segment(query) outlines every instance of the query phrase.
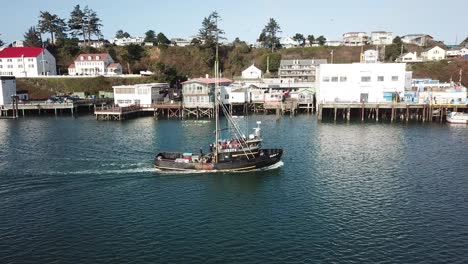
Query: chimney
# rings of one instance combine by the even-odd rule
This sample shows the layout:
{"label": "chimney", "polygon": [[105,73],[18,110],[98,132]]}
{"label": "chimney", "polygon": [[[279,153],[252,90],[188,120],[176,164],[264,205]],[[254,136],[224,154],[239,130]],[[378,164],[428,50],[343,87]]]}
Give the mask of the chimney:
{"label": "chimney", "polygon": [[205,74],[207,75],[204,77],[208,79],[209,78],[209,74]]}

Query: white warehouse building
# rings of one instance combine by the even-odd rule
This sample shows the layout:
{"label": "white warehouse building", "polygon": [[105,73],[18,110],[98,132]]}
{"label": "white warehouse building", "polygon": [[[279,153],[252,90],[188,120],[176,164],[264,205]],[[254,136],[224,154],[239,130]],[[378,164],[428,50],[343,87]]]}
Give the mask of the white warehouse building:
{"label": "white warehouse building", "polygon": [[359,63],[351,64],[322,64],[318,67],[316,83],[316,97],[318,103],[331,102],[391,102],[396,95],[403,96],[405,90],[405,86],[410,85],[411,79],[411,74],[406,74],[406,63],[371,63],[367,64]]}
{"label": "white warehouse building", "polygon": [[114,96],[114,104],[119,106],[124,107],[132,105],[149,106],[155,103],[163,95],[165,90],[169,88],[169,84],[165,83],[150,83],[146,84],[126,85],[117,86],[113,86]]}

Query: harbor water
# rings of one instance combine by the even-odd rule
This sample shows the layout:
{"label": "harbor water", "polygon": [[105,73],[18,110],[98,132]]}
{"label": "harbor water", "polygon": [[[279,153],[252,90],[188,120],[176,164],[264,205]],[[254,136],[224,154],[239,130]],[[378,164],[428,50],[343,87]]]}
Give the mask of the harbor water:
{"label": "harbor water", "polygon": [[284,148],[283,165],[273,170],[237,173],[161,174],[152,168],[152,158],[159,151],[207,150],[214,137],[214,122],[206,120],[158,120],[148,117],[120,122],[97,122],[92,116],[66,117],[29,117],[16,120],[0,120],[0,263],[321,263],[468,263],[468,126],[433,123],[386,124],[376,123],[317,122],[315,116],[307,115],[277,118],[271,115],[255,115],[238,119],[240,126],[251,130],[261,120],[265,147]]}

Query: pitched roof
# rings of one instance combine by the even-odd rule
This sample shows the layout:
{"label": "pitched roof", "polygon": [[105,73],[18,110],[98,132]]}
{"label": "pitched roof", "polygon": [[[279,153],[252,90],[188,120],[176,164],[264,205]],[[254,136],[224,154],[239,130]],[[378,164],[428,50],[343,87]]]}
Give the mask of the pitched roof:
{"label": "pitched roof", "polygon": [[34,58],[41,54],[41,52],[45,50],[45,48],[33,47],[8,47],[0,51],[0,58],[19,58],[23,56],[26,57],[34,57]]}
{"label": "pitched roof", "polygon": [[217,80],[218,82],[219,83],[230,83],[234,82],[230,79],[224,78],[218,78],[216,81],[216,78],[196,78],[183,82],[182,83],[182,84],[195,82],[207,84],[212,84],[216,83]]}
{"label": "pitched roof", "polygon": [[70,64],[68,68],[70,69],[71,68],[75,68],[75,64]]}
{"label": "pitched roof", "polygon": [[120,65],[120,63],[113,63],[109,64],[108,68],[118,68]]}
{"label": "pitched roof", "polygon": [[[104,60],[107,56],[111,56],[107,53],[97,53],[95,54],[81,54],[76,57],[74,61],[81,61],[81,57],[83,56],[83,61],[104,61]],[[91,59],[88,58],[91,57]]]}

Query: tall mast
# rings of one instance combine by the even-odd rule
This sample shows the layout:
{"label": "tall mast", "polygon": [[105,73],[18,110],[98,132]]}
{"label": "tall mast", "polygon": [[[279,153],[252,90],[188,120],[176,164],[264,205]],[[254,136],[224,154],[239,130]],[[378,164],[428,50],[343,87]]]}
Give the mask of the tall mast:
{"label": "tall mast", "polygon": [[219,82],[218,78],[219,72],[219,68],[218,47],[218,42],[219,34],[218,36],[217,22],[218,18],[216,15],[215,19],[216,27],[216,46],[215,63],[214,67],[215,73],[215,97],[214,101],[215,107],[214,106],[215,116],[215,122],[216,126],[215,135],[215,157],[214,162],[218,163],[218,157],[219,149],[218,151],[219,143],[218,145],[219,139],[219,119],[218,115],[219,113],[218,104]]}

